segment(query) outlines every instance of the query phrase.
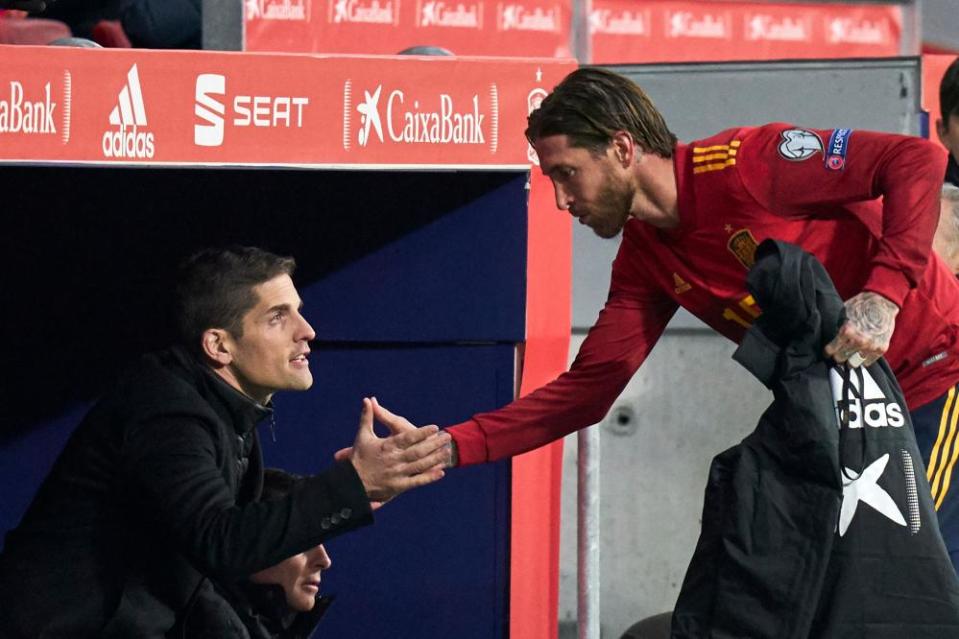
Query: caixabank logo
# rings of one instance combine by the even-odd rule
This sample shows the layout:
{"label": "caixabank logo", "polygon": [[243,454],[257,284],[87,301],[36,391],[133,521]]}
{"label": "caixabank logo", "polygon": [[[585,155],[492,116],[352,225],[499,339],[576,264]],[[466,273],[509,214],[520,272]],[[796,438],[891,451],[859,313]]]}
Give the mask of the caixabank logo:
{"label": "caixabank logo", "polygon": [[481,30],[483,26],[483,3],[478,1],[468,2],[445,2],[441,0],[428,0],[417,5],[417,27],[444,27],[474,29]]}
{"label": "caixabank logo", "polygon": [[311,5],[310,0],[244,0],[246,20],[294,21],[309,22]]}
{"label": "caixabank logo", "polygon": [[745,39],[751,41],[812,42],[812,20],[802,15],[786,16],[777,16],[766,13],[758,12],[746,16],[744,20],[744,27]]}
{"label": "caixabank logo", "polygon": [[43,83],[14,79],[9,81],[7,91],[0,91],[0,140],[6,135],[23,136],[59,136],[62,144],[66,145],[70,141],[72,93],[72,73],[65,69],[62,73],[62,80],[49,80]]}
{"label": "caixabank logo", "polygon": [[351,23],[364,24],[374,24],[398,26],[400,14],[399,15],[400,0],[328,0],[328,22],[332,24],[347,24]]}
{"label": "caixabank logo", "polygon": [[666,37],[671,38],[694,38],[717,39],[730,39],[732,35],[730,14],[726,12],[705,10],[696,10],[698,11],[684,10],[668,12],[666,23]]}
{"label": "caixabank logo", "polygon": [[517,3],[502,3],[498,5],[497,27],[498,31],[519,31],[548,32],[559,33],[562,28],[562,12],[559,5],[530,7]]}
{"label": "caixabank logo", "polygon": [[616,9],[604,7],[593,9],[589,15],[589,26],[591,34],[603,34],[634,37],[639,36],[649,38],[652,32],[651,23],[651,13],[649,9]]}
{"label": "caixabank logo", "polygon": [[108,119],[111,126],[102,136],[102,152],[105,158],[128,159],[152,159],[155,154],[155,145],[154,134],[147,129],[148,122],[137,65],[135,63],[127,73],[126,80],[118,92],[116,104],[111,111]]}
{"label": "caixabank logo", "polygon": [[889,24],[883,19],[873,20],[848,17],[836,17],[826,21],[826,38],[828,43],[835,44],[882,45],[888,44],[891,40],[891,34],[892,30]]}
{"label": "caixabank logo", "polygon": [[343,145],[346,150],[354,149],[354,143],[361,148],[376,144],[427,145],[485,145],[493,155],[497,152],[499,136],[499,90],[495,82],[468,97],[458,96],[448,93],[409,88],[390,88],[382,83],[370,88],[355,89],[352,79],[344,82],[343,131]]}

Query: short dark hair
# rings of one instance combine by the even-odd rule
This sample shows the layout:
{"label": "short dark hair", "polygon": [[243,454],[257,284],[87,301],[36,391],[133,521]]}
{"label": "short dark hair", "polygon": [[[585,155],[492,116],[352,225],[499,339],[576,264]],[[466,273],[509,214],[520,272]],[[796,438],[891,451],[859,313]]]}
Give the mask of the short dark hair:
{"label": "short dark hair", "polygon": [[243,333],[242,318],[259,300],[252,288],[283,274],[292,276],[295,269],[295,260],[290,257],[282,257],[255,247],[231,246],[224,248],[208,248],[193,254],[180,264],[176,290],[176,319],[182,343],[195,352],[200,351],[202,334],[210,328],[223,328],[239,339]]}
{"label": "short dark hair", "polygon": [[585,148],[597,153],[606,150],[617,131],[626,130],[644,150],[666,158],[672,157],[677,138],[668,128],[664,119],[645,92],[633,81],[623,76],[601,68],[585,67],[568,74],[529,116],[525,135],[531,143],[550,135],[567,135],[571,146]]}
{"label": "short dark hair", "polygon": [[940,109],[944,127],[948,128],[950,115],[955,115],[959,116],[959,56],[950,65],[947,69],[940,83],[939,89]]}

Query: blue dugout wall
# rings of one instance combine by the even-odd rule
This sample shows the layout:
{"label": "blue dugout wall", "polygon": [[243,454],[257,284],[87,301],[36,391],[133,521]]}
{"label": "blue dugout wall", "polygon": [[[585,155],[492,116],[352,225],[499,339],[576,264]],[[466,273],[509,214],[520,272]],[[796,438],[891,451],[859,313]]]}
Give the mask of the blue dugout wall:
{"label": "blue dugout wall", "polygon": [[[164,345],[172,335],[166,313],[175,263],[198,247],[233,243],[252,244],[298,258],[296,281],[305,303],[305,314],[318,333],[311,362],[315,383],[311,391],[276,395],[276,442],[265,426],[260,432],[267,464],[306,474],[327,467],[334,451],[353,442],[362,396],[376,395],[383,405],[417,423],[449,424],[508,402],[515,393],[515,345],[525,339],[526,173],[484,172],[401,173],[256,170],[6,167],[0,174],[6,230],[0,237],[5,276],[1,294],[7,343],[0,397],[0,534],[15,526],[61,446],[100,391],[138,354]],[[323,591],[338,595],[321,626],[321,636],[362,638],[503,637],[508,633],[509,465],[503,462],[459,470],[436,484],[403,495],[376,512],[376,524],[328,543],[334,566],[324,577]]]}

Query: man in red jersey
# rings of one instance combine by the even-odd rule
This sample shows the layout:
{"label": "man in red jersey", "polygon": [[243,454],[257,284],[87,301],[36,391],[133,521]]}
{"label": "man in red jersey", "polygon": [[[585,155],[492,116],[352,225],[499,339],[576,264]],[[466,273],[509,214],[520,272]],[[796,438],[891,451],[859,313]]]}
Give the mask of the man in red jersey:
{"label": "man in red jersey", "polygon": [[598,68],[582,68],[568,75],[530,116],[526,135],[537,152],[543,172],[553,181],[557,205],[604,237],[625,233],[614,263],[609,297],[569,371],[545,386],[499,410],[478,415],[449,429],[454,441],[452,465],[476,464],[525,452],[601,420],[655,344],[679,305],[728,338],[739,342],[759,312],[744,283],[758,243],[770,237],[798,244],[822,261],[846,304],[847,321],[824,353],[838,362],[868,365],[885,355],[903,388],[927,467],[945,538],[955,565],[959,558],[959,503],[950,487],[959,453],[956,390],[959,372],[959,283],[931,249],[939,214],[940,190],[947,157],[939,147],[920,138],[848,129],[816,130],[781,123],[730,129],[687,145],[678,142],[643,90],[627,78]]}

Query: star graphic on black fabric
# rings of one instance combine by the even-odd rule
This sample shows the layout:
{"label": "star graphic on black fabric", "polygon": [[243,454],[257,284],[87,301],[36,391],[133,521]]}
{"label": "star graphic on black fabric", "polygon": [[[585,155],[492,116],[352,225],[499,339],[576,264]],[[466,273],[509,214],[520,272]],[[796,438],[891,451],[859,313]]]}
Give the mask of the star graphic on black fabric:
{"label": "star graphic on black fabric", "polygon": [[889,459],[888,452],[879,458],[863,470],[861,476],[849,468],[845,469],[847,476],[843,476],[843,498],[838,525],[839,536],[844,536],[850,526],[860,501],[868,505],[892,521],[903,526],[907,525],[905,520],[892,497],[881,487],[876,483],[885,469]]}

